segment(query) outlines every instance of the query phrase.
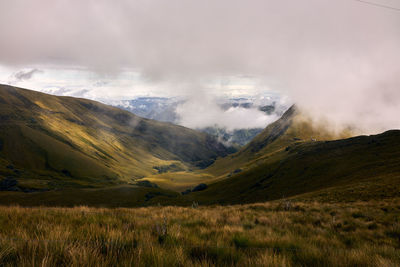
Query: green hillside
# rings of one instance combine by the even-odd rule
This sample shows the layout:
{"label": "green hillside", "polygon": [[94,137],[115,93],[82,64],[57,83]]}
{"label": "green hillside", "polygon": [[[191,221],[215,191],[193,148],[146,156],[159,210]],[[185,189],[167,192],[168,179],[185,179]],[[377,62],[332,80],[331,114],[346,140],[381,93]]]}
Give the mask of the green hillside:
{"label": "green hillside", "polygon": [[17,180],[19,189],[38,190],[109,186],[124,183],[131,183],[136,179],[158,174],[161,169],[167,169],[173,166],[172,171],[188,171],[205,167],[218,157],[227,155],[227,151],[225,147],[207,135],[181,126],[140,118],[128,112],[90,100],[67,97],[59,97],[0,84],[0,177]]}
{"label": "green hillside", "polygon": [[250,169],[264,163],[274,161],[278,159],[286,157],[286,147],[292,144],[306,143],[315,141],[340,139],[344,138],[351,137],[352,133],[347,129],[337,133],[332,133],[324,124],[313,122],[310,116],[305,115],[293,104],[283,115],[279,120],[269,125],[248,144],[236,153],[219,159],[207,169],[208,172],[222,179],[229,177],[236,172]]}
{"label": "green hillside", "polygon": [[317,198],[324,201],[353,200],[364,200],[400,197],[400,130],[392,130],[379,135],[363,136],[332,141],[295,142],[278,152],[248,169],[234,174],[229,178],[210,185],[208,189],[200,192],[191,193],[192,197],[197,199],[204,203],[235,203],[258,202],[295,196],[303,198],[313,199]]}

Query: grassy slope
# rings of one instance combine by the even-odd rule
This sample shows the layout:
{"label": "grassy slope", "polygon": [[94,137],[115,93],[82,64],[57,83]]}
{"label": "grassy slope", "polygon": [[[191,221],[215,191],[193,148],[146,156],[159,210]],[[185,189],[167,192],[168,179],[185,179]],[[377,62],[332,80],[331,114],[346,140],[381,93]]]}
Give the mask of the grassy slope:
{"label": "grassy slope", "polygon": [[[128,112],[93,101],[68,97],[59,97],[4,85],[0,85],[0,175],[15,177],[22,186],[40,188],[90,187],[106,186],[129,181],[158,173],[153,167],[180,163],[184,171],[206,163],[226,153],[226,149],[221,145],[206,135],[190,129],[170,124],[140,118]],[[10,164],[13,169],[7,168]]]}
{"label": "grassy slope", "polygon": [[400,266],[399,242],[400,234],[400,199],[391,200],[332,204],[314,202],[310,203],[298,202],[277,202],[247,205],[190,208],[176,207],[154,207],[131,209],[98,209],[85,207],[67,208],[42,208],[0,207],[0,266],[288,266]]}
{"label": "grassy slope", "polygon": [[300,112],[296,106],[292,106],[280,119],[268,126],[248,144],[236,153],[223,158],[218,159],[214,164],[209,167],[206,171],[222,179],[232,175],[236,169],[247,170],[261,164],[278,160],[286,157],[285,148],[291,144],[306,143],[312,140],[332,140],[350,137],[351,133],[347,130],[334,134],[324,125],[312,121],[310,117]]}
{"label": "grassy slope", "polygon": [[24,192],[1,192],[0,197],[0,203],[3,205],[17,205],[30,207],[35,206],[45,206],[68,207],[87,205],[93,207],[107,207],[111,208],[124,207],[132,207],[156,205],[160,204],[181,205],[189,205],[192,203],[182,198],[179,193],[159,188],[150,188],[132,185],[122,185],[118,186],[112,186],[101,188],[77,188],[61,190],[56,190],[44,192],[22,193]]}
{"label": "grassy slope", "polygon": [[216,202],[223,203],[238,203],[264,201],[308,193],[308,197],[317,196],[321,199],[330,200],[337,198],[344,200],[370,199],[374,198],[379,199],[389,197],[400,196],[400,131],[392,130],[376,136],[363,136],[334,141],[304,142],[295,143],[283,150],[280,154],[239,173],[234,175],[230,178],[210,185],[207,190],[191,194],[191,197],[198,199],[204,203]]}
{"label": "grassy slope", "polygon": [[152,182],[163,188],[169,189],[174,191],[181,192],[187,189],[195,186],[201,183],[209,183],[215,181],[215,177],[211,175],[206,173],[202,173],[201,171],[194,171],[190,172],[175,172],[171,173],[171,172],[161,174],[151,175],[137,181],[146,180]]}

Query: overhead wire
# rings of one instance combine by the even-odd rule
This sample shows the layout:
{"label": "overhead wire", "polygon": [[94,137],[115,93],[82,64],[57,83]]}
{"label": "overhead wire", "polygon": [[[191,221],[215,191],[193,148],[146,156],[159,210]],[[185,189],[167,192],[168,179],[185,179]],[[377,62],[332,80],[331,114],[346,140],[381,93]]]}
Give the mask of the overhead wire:
{"label": "overhead wire", "polygon": [[400,8],[395,7],[381,4],[375,2],[371,2],[362,0],[353,0],[359,2],[373,6],[394,10],[400,12]]}

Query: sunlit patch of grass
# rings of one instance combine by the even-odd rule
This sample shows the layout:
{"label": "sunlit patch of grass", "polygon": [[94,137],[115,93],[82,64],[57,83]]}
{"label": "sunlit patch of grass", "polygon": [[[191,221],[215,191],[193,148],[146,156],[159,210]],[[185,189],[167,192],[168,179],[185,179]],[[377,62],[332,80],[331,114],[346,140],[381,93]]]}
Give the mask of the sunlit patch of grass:
{"label": "sunlit patch of grass", "polygon": [[159,174],[155,174],[147,176],[137,181],[146,180],[156,184],[161,187],[179,192],[181,192],[187,189],[191,189],[197,185],[201,183],[210,183],[215,181],[215,177],[206,173],[188,171],[181,171],[177,172],[170,172]]}

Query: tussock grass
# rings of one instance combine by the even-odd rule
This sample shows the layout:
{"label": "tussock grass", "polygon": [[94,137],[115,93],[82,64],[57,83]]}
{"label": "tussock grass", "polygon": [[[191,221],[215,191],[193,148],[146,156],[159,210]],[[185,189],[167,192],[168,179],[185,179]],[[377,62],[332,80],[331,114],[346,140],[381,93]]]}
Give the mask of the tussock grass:
{"label": "tussock grass", "polygon": [[118,208],[114,209],[81,207],[69,208],[44,208],[0,207],[0,266],[177,266],[395,266],[400,265],[400,199],[391,200],[334,204],[313,202],[292,202],[289,208],[285,201],[259,204],[189,208],[177,207]]}

